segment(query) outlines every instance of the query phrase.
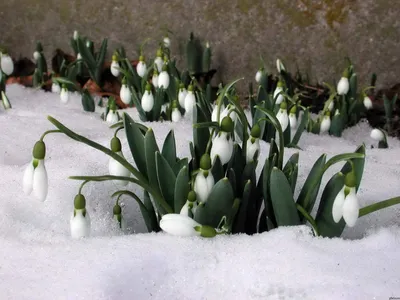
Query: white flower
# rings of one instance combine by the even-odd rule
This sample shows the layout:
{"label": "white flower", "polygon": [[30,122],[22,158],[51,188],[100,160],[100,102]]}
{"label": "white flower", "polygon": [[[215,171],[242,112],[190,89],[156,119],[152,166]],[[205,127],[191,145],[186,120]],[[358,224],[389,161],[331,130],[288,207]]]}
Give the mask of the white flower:
{"label": "white flower", "polygon": [[347,226],[352,227],[354,226],[358,218],[359,214],[359,202],[357,197],[356,194],[355,188],[351,188],[349,193],[346,197],[343,206],[343,217],[347,225]]}
{"label": "white flower", "polygon": [[211,151],[210,155],[211,157],[212,162],[214,162],[217,155],[218,155],[222,164],[223,165],[224,165],[229,162],[232,156],[233,152],[233,141],[228,132],[221,131],[218,134],[213,140]]}
{"label": "white flower", "polygon": [[131,92],[128,86],[126,86],[128,85],[123,83],[120,90],[120,95],[121,101],[125,104],[130,104],[131,100]]}
{"label": "white flower", "polygon": [[151,91],[150,90],[146,90],[142,97],[141,101],[141,105],[144,111],[146,112],[150,112],[152,109],[154,105],[154,97]]}
{"label": "white flower", "polygon": [[182,87],[179,89],[178,98],[179,104],[181,107],[185,107],[185,99],[188,92],[187,91],[184,87]]}
{"label": "white flower", "polygon": [[363,100],[363,103],[366,109],[368,110],[372,108],[373,106],[373,104],[370,98],[371,97],[365,96]]}
{"label": "white flower", "polygon": [[255,77],[255,81],[258,83],[260,83],[262,76],[262,71],[260,70],[259,69],[256,73]]}
{"label": "white flower", "polygon": [[[212,117],[211,118],[212,122],[217,122],[218,106],[217,102],[214,106],[212,113]],[[222,114],[225,109],[225,107],[223,103],[221,105],[220,122],[223,118],[223,115]]]}
{"label": "white flower", "polygon": [[165,36],[163,40],[164,45],[166,48],[170,48],[170,46],[171,42],[169,37],[167,36]]}
{"label": "white flower", "polygon": [[55,82],[53,82],[51,87],[51,91],[54,93],[59,93],[61,92],[61,88],[59,84]]}
{"label": "white flower", "polygon": [[193,111],[193,108],[196,104],[196,99],[194,94],[192,90],[189,90],[185,98],[185,102],[184,107],[187,115],[192,115]]}
{"label": "white flower", "polygon": [[77,60],[81,60],[82,58],[82,56],[79,52],[77,55]]}
{"label": "white flower", "polygon": [[161,88],[167,89],[168,88],[170,83],[170,79],[169,75],[167,71],[163,70],[159,75],[158,80],[158,86]]}
{"label": "white flower", "polygon": [[136,70],[139,76],[142,77],[146,74],[147,68],[146,64],[144,60],[144,59],[139,61],[136,67]]}
{"label": "white flower", "polygon": [[334,101],[333,100],[331,101],[330,102],[328,106],[328,110],[331,111],[334,109]]}
{"label": "white flower", "polygon": [[11,75],[13,73],[14,69],[14,64],[12,58],[7,54],[3,53],[2,55],[1,53],[0,66],[1,70],[7,75]]}
{"label": "white flower", "polygon": [[182,116],[181,113],[178,108],[174,108],[172,109],[171,118],[173,122],[178,122],[180,121]]}
{"label": "white flower", "polygon": [[[24,173],[23,180],[23,189],[24,193],[28,195],[33,193],[36,198],[41,201],[45,201],[48,191],[48,179],[47,172],[45,166],[44,159],[33,159],[27,167]],[[36,167],[33,166],[36,165]]]}
{"label": "white flower", "polygon": [[170,213],[172,214],[167,214],[163,215],[160,221],[160,225],[161,229],[169,234],[177,236],[200,236],[200,232],[196,231],[194,227],[201,226],[201,225],[186,215],[180,214],[174,214]]}
{"label": "white flower", "polygon": [[330,128],[331,124],[331,120],[329,115],[324,115],[324,116],[321,122],[320,127],[320,134],[322,134],[328,132]]}
{"label": "white flower", "polygon": [[158,73],[154,72],[152,76],[152,83],[155,88],[159,87],[158,86],[158,80],[159,76]]}
{"label": "white flower", "polygon": [[61,88],[60,97],[61,103],[65,104],[69,102],[69,91],[64,87]]}
{"label": "white flower", "polygon": [[[130,177],[130,171],[126,169],[123,165],[114,159],[115,158],[110,157],[109,162],[109,171],[110,175],[117,176],[126,177]],[[130,182],[128,181],[116,181],[117,184],[123,186],[127,185]],[[118,152],[113,152],[115,153],[123,158],[125,157],[121,151]]]}
{"label": "white flower", "polygon": [[273,96],[274,100],[275,98],[276,100],[275,104],[278,105],[282,103],[284,99],[283,95],[281,93],[283,90],[282,86],[277,86],[274,92]]}
{"label": "white flower", "polygon": [[163,64],[164,66],[164,61],[162,57],[158,56],[157,56],[154,61],[155,66],[156,65],[158,72],[162,72]]}
{"label": "white flower", "polygon": [[344,77],[342,77],[338,83],[337,86],[337,91],[338,95],[346,95],[348,93],[349,89],[349,82],[348,78]]}
{"label": "white flower", "polygon": [[247,139],[246,162],[247,164],[254,160],[254,155],[255,157],[256,152],[260,153],[260,145],[259,138],[255,138],[250,136],[248,140]]}
{"label": "white flower", "polygon": [[73,39],[76,40],[78,39],[79,35],[77,30],[75,30],[73,34]]}
{"label": "white flower", "polygon": [[34,60],[37,62],[40,58],[40,53],[38,51],[34,51],[33,56]]}
{"label": "white flower", "polygon": [[113,110],[109,110],[109,111],[106,118],[106,122],[110,124],[113,124],[118,122],[119,121],[118,114],[117,112]]}
{"label": "white flower", "polygon": [[343,187],[340,192],[339,192],[335,198],[332,208],[332,215],[334,222],[338,223],[342,217],[343,215],[343,206],[345,199],[345,191],[344,193],[345,187]]}
{"label": "white flower", "polygon": [[113,59],[111,63],[110,70],[111,72],[114,77],[118,77],[120,74],[120,69],[119,71],[120,66],[118,61],[114,60]]}
{"label": "white flower", "polygon": [[377,141],[383,141],[385,137],[384,133],[380,130],[375,128],[375,129],[372,130],[370,136],[373,139]]}
{"label": "white flower", "polygon": [[289,119],[288,117],[287,110],[283,108],[280,108],[276,116],[276,117],[280,123],[282,128],[282,132],[284,132],[286,129],[289,123]]}
{"label": "white flower", "polygon": [[222,111],[221,110],[220,118],[220,122],[222,122],[223,118],[229,115],[233,122],[237,122],[236,121],[238,117],[237,114],[234,110],[234,106],[232,104],[228,104],[226,108]]}
{"label": "white flower", "polygon": [[294,113],[289,113],[289,121],[291,129],[295,129],[297,125],[297,121],[296,114]]}
{"label": "white flower", "polygon": [[162,105],[161,108],[161,112],[162,112],[166,113],[168,106],[168,104],[166,103]]}
{"label": "white flower", "polygon": [[[194,184],[194,190],[196,194],[196,199],[200,202],[206,203],[204,202],[206,202],[214,184],[214,178],[211,172],[211,171],[200,169],[199,173],[196,176]],[[204,172],[207,172],[207,178],[204,174]]]}
{"label": "white flower", "polygon": [[276,65],[278,73],[281,73],[281,71],[285,71],[286,70],[281,60],[279,59],[276,60]]}
{"label": "white flower", "polygon": [[86,209],[74,209],[74,211],[71,216],[70,221],[70,229],[71,237],[75,239],[78,239],[84,237],[90,237],[91,223],[89,214]]}

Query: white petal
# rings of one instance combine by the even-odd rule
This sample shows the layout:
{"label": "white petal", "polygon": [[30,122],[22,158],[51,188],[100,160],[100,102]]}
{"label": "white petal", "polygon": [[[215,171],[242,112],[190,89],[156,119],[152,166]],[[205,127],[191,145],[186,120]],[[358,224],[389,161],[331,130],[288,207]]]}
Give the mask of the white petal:
{"label": "white petal", "polygon": [[199,236],[200,234],[193,228],[201,225],[195,221],[191,218],[187,216],[179,214],[165,214],[160,221],[160,226],[162,230],[172,235],[179,236]]}
{"label": "white petal", "polygon": [[371,138],[377,141],[383,141],[384,139],[384,134],[381,130],[377,129],[373,129],[370,134]]}
{"label": "white petal", "polygon": [[163,66],[164,62],[162,58],[158,56],[158,58],[157,56],[154,62],[156,64],[158,72],[161,73],[162,71]]}
{"label": "white petal", "polygon": [[121,87],[120,92],[120,96],[121,100],[123,103],[128,105],[131,101],[131,92],[128,86],[124,84]]}
{"label": "white petal", "polygon": [[59,93],[61,92],[61,88],[59,84],[55,83],[52,83],[51,91],[54,93]]}
{"label": "white petal", "polygon": [[[283,88],[281,87],[276,87],[275,91],[274,92],[273,96],[274,100],[276,97],[276,101],[275,104],[277,105],[281,104],[284,99],[283,95],[278,93],[283,92]],[[280,94],[279,95],[279,96],[276,95]]]}
{"label": "white petal", "polygon": [[14,69],[14,65],[12,59],[9,55],[3,55],[5,54],[1,55],[0,66],[2,70],[6,75],[10,75],[13,73]]}
{"label": "white petal", "polygon": [[24,172],[23,181],[23,190],[26,195],[32,194],[31,193],[33,189],[33,181],[34,171],[33,162],[30,162]]}
{"label": "white petal", "polygon": [[214,185],[214,181],[213,177],[211,173],[210,172],[206,179],[205,177],[202,170],[200,170],[200,171],[196,176],[194,184],[194,190],[196,194],[196,197],[197,201],[202,202],[206,202],[213,186]]}
{"label": "white petal", "polygon": [[368,110],[372,108],[373,106],[372,102],[370,98],[371,97],[365,96],[367,97],[364,97],[363,103],[366,109]]}
{"label": "white petal", "polygon": [[[116,176],[129,177],[131,176],[130,171],[125,168],[124,166],[114,159],[112,158],[110,158],[109,163],[109,171],[110,175]],[[116,184],[122,186],[124,186],[128,184],[130,182],[128,181],[115,181]],[[124,157],[122,153],[123,152],[118,152],[117,154],[122,157]]]}
{"label": "white petal", "polygon": [[110,68],[110,70],[113,76],[118,77],[120,73],[119,67],[120,69],[119,63],[116,61],[112,61]]}
{"label": "white petal", "polygon": [[331,111],[334,109],[334,101],[331,101],[328,106],[328,110]]}
{"label": "white petal", "polygon": [[289,121],[287,111],[283,109],[279,109],[279,110],[276,116],[281,125],[282,129],[282,131],[283,133],[286,129],[289,123]]}
{"label": "white petal", "polygon": [[260,83],[262,75],[262,73],[259,69],[256,73],[255,77],[255,81],[258,83]]}
{"label": "white petal", "polygon": [[188,199],[182,208],[181,207],[180,214],[182,215],[189,216],[189,202]]}
{"label": "white petal", "polygon": [[186,114],[190,115],[188,116],[192,115],[193,111],[193,107],[196,105],[196,101],[195,96],[192,91],[189,91],[185,98],[185,108]]}
{"label": "white petal", "polygon": [[329,131],[331,125],[331,121],[329,116],[324,116],[322,121],[320,125],[320,134],[321,134],[325,133]]}
{"label": "white petal", "polygon": [[247,144],[246,163],[248,163],[254,160],[254,156],[256,152],[260,150],[260,146],[259,139],[255,139],[254,143],[251,143],[251,138],[252,140],[251,136],[247,141]]}
{"label": "white petal", "polygon": [[153,74],[152,79],[152,83],[155,88],[159,87],[158,86],[158,78],[159,78],[157,74]]}
{"label": "white petal", "polygon": [[187,94],[188,93],[186,89],[180,89],[178,95],[178,100],[181,107],[184,108],[185,106],[185,98]]}
{"label": "white petal", "polygon": [[169,38],[168,37],[164,37],[163,42],[165,47],[168,48],[170,47],[170,43],[171,43]]}
{"label": "white petal", "polygon": [[141,105],[144,111],[146,112],[150,112],[152,109],[154,105],[154,98],[152,93],[148,91],[146,91],[143,95],[141,101]]}
{"label": "white petal", "polygon": [[40,53],[38,51],[34,51],[33,56],[34,60],[37,62],[40,58]]}
{"label": "white petal", "polygon": [[41,201],[45,201],[47,196],[48,190],[48,179],[47,172],[45,167],[44,160],[39,160],[38,166],[35,168],[33,176],[33,182],[32,189],[33,187],[33,192],[36,198]]}
{"label": "white petal", "polygon": [[344,186],[342,189],[337,195],[334,201],[332,208],[332,214],[333,220],[337,223],[339,222],[343,215],[343,206],[345,198],[344,191]]}
{"label": "white petal", "polygon": [[349,81],[346,77],[342,77],[338,83],[337,86],[337,91],[338,95],[346,95],[348,93],[349,89]]}
{"label": "white petal", "polygon": [[355,188],[352,188],[350,192],[345,199],[343,206],[343,217],[347,225],[347,226],[352,227],[354,226],[358,218],[359,214],[359,203],[358,199],[356,195]]}
{"label": "white petal", "polygon": [[228,133],[224,132],[221,132],[214,138],[210,154],[212,162],[214,162],[216,156],[218,155],[221,161],[222,165],[223,165],[229,162],[233,153],[233,142],[231,138],[227,139]]}
{"label": "white petal", "polygon": [[159,75],[158,81],[158,85],[161,89],[162,86],[165,90],[166,89],[169,87],[170,80],[169,75],[166,71],[162,71]]}
{"label": "white petal", "polygon": [[141,61],[140,60],[136,67],[136,70],[139,76],[142,77],[144,76],[147,70],[147,67],[145,62]]}
{"label": "white petal", "polygon": [[68,90],[67,90],[63,88],[62,88],[60,93],[60,97],[61,103],[65,104],[68,103],[69,99],[69,94]]}
{"label": "white petal", "polygon": [[181,113],[178,108],[174,108],[171,114],[171,118],[173,122],[178,122],[180,121],[182,116],[181,117]]}
{"label": "white petal", "polygon": [[89,237],[90,235],[91,225],[90,218],[89,214],[87,210],[85,216],[83,216],[83,210],[75,210],[76,212],[75,217],[73,213],[72,214],[70,220],[70,227],[71,237],[75,239],[81,238],[84,237]]}
{"label": "white petal", "polygon": [[118,116],[116,112],[111,110],[110,110],[107,115],[106,120],[107,123],[113,124],[118,122]]}
{"label": "white petal", "polygon": [[295,114],[291,113],[289,113],[289,121],[291,129],[295,129],[297,125],[297,119]]}

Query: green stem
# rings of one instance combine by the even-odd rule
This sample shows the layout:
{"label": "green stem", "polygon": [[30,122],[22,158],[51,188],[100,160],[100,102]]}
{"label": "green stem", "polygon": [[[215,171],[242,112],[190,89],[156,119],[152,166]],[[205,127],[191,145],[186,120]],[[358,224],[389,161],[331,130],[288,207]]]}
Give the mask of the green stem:
{"label": "green stem", "polygon": [[400,197],[395,197],[393,198],[392,198],[375,203],[372,204],[362,208],[359,211],[359,217],[361,217],[379,210],[382,209],[398,204],[400,204]]}
{"label": "green stem", "polygon": [[95,181],[97,182],[113,180],[128,181],[134,183],[138,185],[150,193],[155,199],[167,212],[168,213],[173,213],[172,209],[169,205],[163,198],[161,194],[150,186],[147,182],[143,182],[137,179],[131,177],[117,176],[107,175],[104,175],[100,176],[71,176],[68,178],[74,180]]}
{"label": "green stem", "polygon": [[316,222],[314,219],[301,205],[297,204],[296,205],[297,209],[307,220],[310,223],[314,230],[316,236],[319,236],[319,233]]}
{"label": "green stem", "polygon": [[89,182],[90,181],[86,180],[80,185],[79,189],[78,194],[82,194],[82,190],[85,184]]}
{"label": "green stem", "polygon": [[118,128],[117,129],[114,134],[114,137],[117,137],[117,133],[121,130],[124,129],[124,126],[122,126]]}
{"label": "green stem", "polygon": [[40,138],[40,141],[43,141],[44,137],[48,134],[53,133],[62,133],[62,131],[60,130],[47,130],[49,131],[45,131]]}

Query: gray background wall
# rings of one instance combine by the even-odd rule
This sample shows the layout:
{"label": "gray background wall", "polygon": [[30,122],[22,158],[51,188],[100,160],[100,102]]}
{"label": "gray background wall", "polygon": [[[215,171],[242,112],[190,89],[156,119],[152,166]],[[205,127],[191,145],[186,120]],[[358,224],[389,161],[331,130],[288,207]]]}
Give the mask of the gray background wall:
{"label": "gray background wall", "polygon": [[124,45],[131,59],[136,58],[137,45],[148,37],[154,39],[145,48],[151,55],[155,54],[156,40],[160,40],[166,27],[173,31],[172,40],[172,53],[180,54],[191,30],[204,41],[209,40],[213,48],[213,67],[218,69],[216,81],[222,80],[227,81],[235,78],[245,76],[247,81],[252,80],[262,55],[270,69],[275,72],[275,58],[280,57],[291,71],[296,70],[296,63],[302,71],[309,72],[313,78],[319,77],[320,81],[338,79],[345,64],[344,56],[349,56],[355,65],[362,82],[368,82],[372,72],[378,73],[378,85],[387,86],[397,82],[400,71],[400,21],[400,7],[395,1],[375,0],[266,0],[262,1],[242,0],[146,0],[95,0],[3,0],[0,6],[0,45],[6,46],[14,56],[22,55],[31,57],[37,40],[41,40],[48,58],[56,47],[70,51],[69,39],[75,29],[99,43],[104,36],[109,38],[109,55],[116,46]]}

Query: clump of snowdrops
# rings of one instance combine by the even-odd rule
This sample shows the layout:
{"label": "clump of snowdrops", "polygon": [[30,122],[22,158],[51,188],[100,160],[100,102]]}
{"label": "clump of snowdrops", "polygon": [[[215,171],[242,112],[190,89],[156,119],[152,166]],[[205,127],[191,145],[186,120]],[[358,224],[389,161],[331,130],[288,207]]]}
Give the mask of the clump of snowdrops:
{"label": "clump of snowdrops", "polygon": [[[83,190],[84,186],[91,182],[115,181],[121,185],[113,195],[115,202],[113,213],[116,222],[123,228],[125,216],[118,200],[123,196],[132,198],[139,206],[149,232],[162,230],[172,235],[213,237],[219,234],[245,233],[250,234],[265,232],[281,226],[294,226],[302,224],[309,224],[317,236],[339,237],[346,226],[354,226],[360,217],[383,208],[400,203],[400,196],[360,208],[362,203],[357,194],[363,175],[366,148],[362,145],[352,153],[339,154],[328,159],[323,153],[314,164],[296,198],[294,194],[297,184],[299,153],[294,154],[284,162],[284,135],[281,122],[275,112],[259,105],[254,108],[265,116],[251,125],[234,92],[235,80],[219,91],[215,111],[217,121],[211,123],[206,115],[212,111],[198,103],[192,108],[193,139],[189,144],[191,156],[187,157],[178,157],[174,132],[170,131],[164,141],[161,150],[157,144],[153,129],[135,121],[126,113],[122,113],[122,120],[111,126],[115,131],[107,148],[75,132],[49,115],[48,120],[57,128],[45,132],[34,146],[32,160],[25,172],[23,180],[25,193],[32,193],[43,202],[47,197],[48,179],[45,164],[46,151],[45,136],[54,132],[61,133],[78,142],[83,143],[109,156],[108,174],[101,174],[97,176],[71,176],[70,179],[83,181],[71,206],[70,228],[72,238],[89,237],[91,222]],[[262,125],[263,120],[275,127],[277,140],[271,137],[269,153],[264,161],[259,161]],[[321,186],[323,176],[330,167],[343,162],[343,167],[329,179],[325,187]],[[122,155],[121,134],[127,140],[135,166]],[[129,189],[129,184],[134,184],[144,191],[140,195]],[[241,136],[235,135],[235,126],[242,126]],[[230,108],[225,115],[222,106],[225,101]],[[256,168],[261,163],[262,173],[257,177]],[[321,188],[323,194],[317,200]],[[241,122],[235,124],[235,118]],[[317,212],[313,216],[314,206]]]}

